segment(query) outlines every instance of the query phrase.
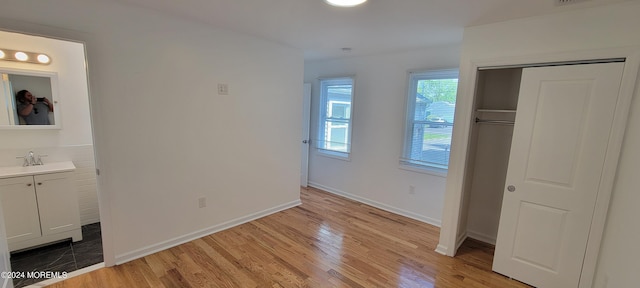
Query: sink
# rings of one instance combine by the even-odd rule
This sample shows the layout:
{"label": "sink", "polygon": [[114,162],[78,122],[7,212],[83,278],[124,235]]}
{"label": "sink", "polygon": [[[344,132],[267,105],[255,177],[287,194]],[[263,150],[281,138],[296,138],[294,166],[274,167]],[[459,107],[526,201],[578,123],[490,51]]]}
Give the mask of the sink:
{"label": "sink", "polygon": [[29,166],[18,166],[0,167],[0,179],[5,178],[17,177],[22,176],[53,173],[71,171],[75,170],[75,165],[70,161],[64,161],[62,162],[50,162],[43,165]]}

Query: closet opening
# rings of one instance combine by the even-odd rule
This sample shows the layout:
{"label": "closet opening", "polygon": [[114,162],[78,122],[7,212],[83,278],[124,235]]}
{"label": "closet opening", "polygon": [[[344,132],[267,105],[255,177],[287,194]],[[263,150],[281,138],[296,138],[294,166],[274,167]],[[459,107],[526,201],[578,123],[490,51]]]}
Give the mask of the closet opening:
{"label": "closet opening", "polygon": [[[460,221],[458,228],[458,239],[466,241],[457,254],[493,260],[493,270],[513,278],[538,286],[541,282],[532,281],[536,267],[544,267],[545,271],[562,271],[556,283],[568,283],[579,278],[578,262],[556,268],[557,259],[568,253],[563,236],[578,230],[581,236],[570,241],[581,248],[588,237],[592,203],[598,192],[597,181],[602,173],[603,161],[617,101],[625,58],[481,68],[476,73],[472,123],[469,138]],[[508,261],[515,259],[529,266],[525,272],[513,272]],[[498,236],[499,227],[503,228]]]}
{"label": "closet opening", "polygon": [[489,248],[494,246],[496,242],[504,188],[516,113],[522,71],[522,67],[483,69],[478,71],[476,85],[474,107],[474,122],[471,133],[465,185],[464,190],[464,206],[463,211],[467,211],[466,216],[462,218],[462,228],[466,227],[466,237],[488,244]]}

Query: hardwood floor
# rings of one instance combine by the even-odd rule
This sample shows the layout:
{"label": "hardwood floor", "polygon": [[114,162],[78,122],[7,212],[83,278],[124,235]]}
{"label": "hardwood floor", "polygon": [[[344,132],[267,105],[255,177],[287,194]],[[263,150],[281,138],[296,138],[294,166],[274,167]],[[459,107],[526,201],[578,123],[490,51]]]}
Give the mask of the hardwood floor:
{"label": "hardwood floor", "polygon": [[455,258],[447,257],[434,252],[438,240],[439,228],[311,188],[301,190],[302,205],[120,265],[101,269],[54,284],[48,287],[530,287],[492,272],[493,247],[477,241],[466,241]]}

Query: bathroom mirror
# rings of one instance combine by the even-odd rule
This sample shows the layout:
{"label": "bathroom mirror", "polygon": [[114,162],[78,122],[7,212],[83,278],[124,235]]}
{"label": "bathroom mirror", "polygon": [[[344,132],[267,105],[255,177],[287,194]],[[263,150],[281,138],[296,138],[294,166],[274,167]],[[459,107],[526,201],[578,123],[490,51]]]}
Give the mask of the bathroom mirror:
{"label": "bathroom mirror", "polygon": [[[0,129],[60,129],[59,120],[57,86],[57,73],[53,72],[22,70],[6,69],[0,68]],[[21,102],[16,96],[18,92],[23,90],[27,90],[37,99],[36,103],[30,109],[24,110],[22,114],[27,114],[22,116],[18,111],[29,106],[28,102]]]}

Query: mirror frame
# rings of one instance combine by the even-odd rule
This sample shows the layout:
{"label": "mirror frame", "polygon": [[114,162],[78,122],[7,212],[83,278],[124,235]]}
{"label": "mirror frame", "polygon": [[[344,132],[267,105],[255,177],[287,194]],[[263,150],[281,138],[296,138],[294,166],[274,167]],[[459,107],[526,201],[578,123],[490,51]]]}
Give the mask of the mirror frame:
{"label": "mirror frame", "polygon": [[[30,70],[22,69],[8,68],[0,66],[0,74],[9,74],[25,76],[45,77],[50,79],[51,89],[51,101],[55,107],[53,115],[54,123],[53,125],[0,125],[0,130],[37,130],[41,129],[54,130],[58,130],[62,129],[61,122],[61,115],[59,101],[60,103],[60,98],[58,86],[58,73],[50,71]],[[2,104],[3,106],[7,104]]]}

